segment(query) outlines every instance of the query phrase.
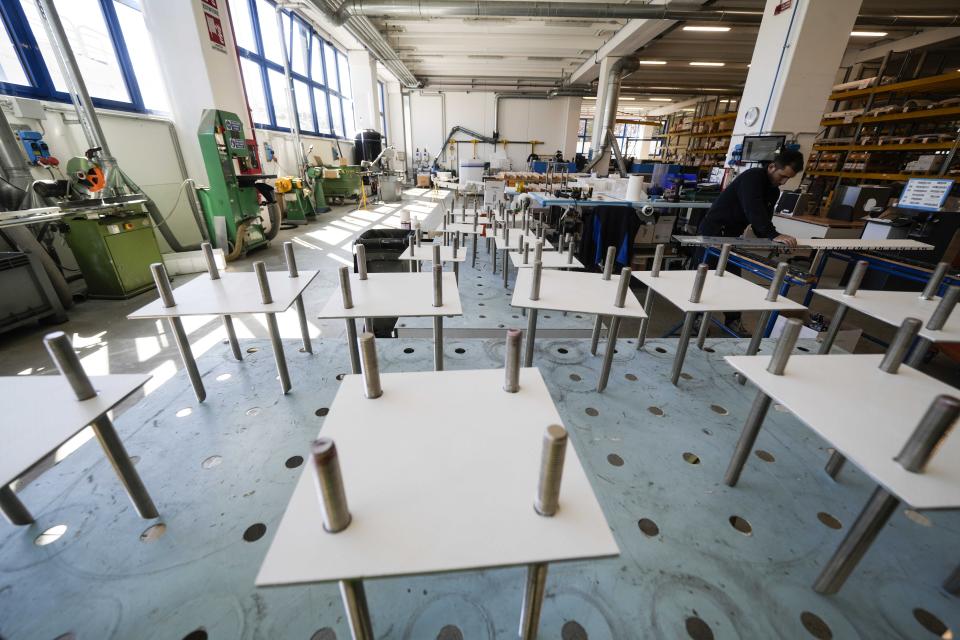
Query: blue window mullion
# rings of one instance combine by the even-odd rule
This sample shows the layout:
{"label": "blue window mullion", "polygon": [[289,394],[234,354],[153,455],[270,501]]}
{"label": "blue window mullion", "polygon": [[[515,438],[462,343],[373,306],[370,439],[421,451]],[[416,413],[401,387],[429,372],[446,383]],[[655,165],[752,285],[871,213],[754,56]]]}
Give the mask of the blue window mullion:
{"label": "blue window mullion", "polygon": [[16,95],[23,95],[31,97],[41,97],[45,95],[51,95],[55,93],[53,81],[43,60],[39,47],[20,4],[16,2],[0,2],[0,13],[7,28],[27,77],[32,86],[27,88],[7,83],[0,83],[4,91]]}

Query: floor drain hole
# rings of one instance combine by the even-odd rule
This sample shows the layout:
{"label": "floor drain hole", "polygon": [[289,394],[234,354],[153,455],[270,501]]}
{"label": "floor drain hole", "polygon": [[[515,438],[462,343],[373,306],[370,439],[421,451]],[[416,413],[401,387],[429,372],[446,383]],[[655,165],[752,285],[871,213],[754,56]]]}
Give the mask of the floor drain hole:
{"label": "floor drain hole", "polygon": [[688,617],[685,622],[685,628],[689,637],[694,640],[714,640],[714,635],[708,624],[700,618],[695,617]]}
{"label": "floor drain hole", "polygon": [[595,408],[589,407],[585,409],[585,411],[588,416],[595,417],[599,415],[599,413]]}
{"label": "floor drain hole", "polygon": [[662,416],[664,415],[664,411],[660,408],[656,406],[649,406],[648,411],[652,414],[656,416]]}
{"label": "floor drain hole", "polygon": [[258,350],[258,348],[256,347],[250,347],[246,349],[246,352],[252,354],[252,353],[256,353]]}
{"label": "floor drain hole", "polygon": [[148,543],[156,540],[163,536],[166,530],[166,525],[162,523],[158,523],[149,527],[141,533],[139,538],[141,542],[144,542]]}
{"label": "floor drain hole", "polygon": [[685,380],[689,380],[694,379],[692,375],[685,372],[684,372],[680,374],[680,377]]}
{"label": "floor drain hole", "polygon": [[255,416],[259,414],[260,412],[260,408],[258,407],[252,407],[245,412],[247,416]]}
{"label": "floor drain hole", "polygon": [[703,351],[710,353],[714,353],[715,351],[715,349],[711,347],[704,347]]}
{"label": "floor drain hole", "polygon": [[436,638],[436,640],[464,640],[464,636],[461,630],[456,625],[445,625],[441,629]]}
{"label": "floor drain hole", "polygon": [[243,534],[243,539],[248,542],[253,542],[259,540],[266,532],[267,528],[265,524],[261,523],[255,523],[246,529]]}
{"label": "floor drain hole", "polygon": [[207,640],[208,636],[207,632],[203,628],[199,628],[189,633],[183,637],[183,640]]}
{"label": "floor drain hole", "polygon": [[802,352],[808,352],[810,351],[808,348],[801,346],[796,348]]}
{"label": "floor drain hole", "polygon": [[826,512],[819,512],[817,515],[818,520],[823,524],[829,528],[837,530],[842,528],[842,523],[836,518],[830,514]]}
{"label": "floor drain hole", "polygon": [[177,411],[175,415],[179,418],[186,417],[192,414],[192,408],[186,407],[188,408],[183,408]]}
{"label": "floor drain hole", "polygon": [[35,545],[40,546],[45,546],[56,541],[64,535],[67,530],[67,526],[60,524],[61,525],[56,525],[45,530],[36,537],[34,541]]}
{"label": "floor drain hole", "polygon": [[415,352],[414,348],[406,347],[408,348],[404,348],[403,351],[406,354],[410,354]]}
{"label": "floor drain hole", "polygon": [[483,319],[487,316],[483,315],[479,315],[479,318]]}
{"label": "floor drain hole", "polygon": [[557,351],[561,354],[567,354],[568,352],[569,351],[565,348],[558,348]]}
{"label": "floor drain hole", "polygon": [[921,608],[915,608],[912,613],[917,622],[927,630],[936,636],[945,640],[953,638],[952,632],[938,617],[926,610]]}
{"label": "floor drain hole", "polygon": [[642,532],[647,536],[651,537],[655,536],[659,534],[659,528],[654,521],[646,518],[638,520],[638,526]]}
{"label": "floor drain hole", "polygon": [[775,461],[775,457],[770,453],[764,450],[756,450],[755,455],[762,460],[766,462],[771,463]]}
{"label": "floor drain hole", "polygon": [[911,509],[907,509],[903,512],[905,516],[912,521],[922,526],[927,527],[931,527],[932,523],[930,519],[918,512]]}
{"label": "floor drain hole", "polygon": [[578,315],[580,314],[576,315],[575,314],[575,318],[580,319],[582,319],[582,315]]}
{"label": "floor drain hole", "polygon": [[690,464],[695,465],[700,464],[700,458],[696,454],[688,452],[684,452],[682,455],[684,461]]}
{"label": "floor drain hole", "polygon": [[512,315],[511,317],[514,319],[519,319],[519,316],[517,315]]}
{"label": "floor drain hole", "polygon": [[552,317],[549,315],[545,315],[545,317],[544,315],[545,319],[549,319]]}
{"label": "floor drain hole", "polygon": [[335,631],[331,628],[327,626],[316,631],[315,633],[311,635],[310,640],[338,640]]}
{"label": "floor drain hole", "polygon": [[315,412],[315,416],[322,417],[326,416],[329,412],[329,408],[325,407],[324,407],[317,409]]}
{"label": "floor drain hole", "polygon": [[211,469],[218,466],[222,463],[222,457],[218,455],[215,455],[208,457],[202,461],[201,465],[203,469]]}
{"label": "floor drain hole", "polygon": [[347,373],[340,373],[336,375],[336,380],[338,381],[342,381],[346,374]]}
{"label": "floor drain hole", "polygon": [[561,630],[561,640],[588,640],[588,635],[585,629],[578,622],[571,620],[564,623]]}
{"label": "floor drain hole", "polygon": [[463,348],[456,348],[455,351],[455,353],[459,354],[463,354],[465,353],[465,349]]}
{"label": "floor drain hole", "polygon": [[498,324],[498,328],[505,328],[505,325],[502,324]]}
{"label": "floor drain hole", "polygon": [[218,381],[224,381],[228,380],[232,377],[230,373],[225,373],[216,377],[217,382]]}
{"label": "floor drain hole", "polygon": [[820,640],[830,640],[834,637],[832,631],[825,621],[815,614],[808,611],[803,611],[800,616],[801,622],[804,627],[811,636]]}
{"label": "floor drain hole", "polygon": [[710,407],[711,410],[716,413],[722,415],[728,415],[728,410],[724,408],[724,407],[720,405],[712,404]]}
{"label": "floor drain hole", "polygon": [[752,527],[747,520],[739,516],[734,515],[729,518],[730,523],[736,530],[744,535],[749,536],[752,534]]}
{"label": "floor drain hole", "polygon": [[299,467],[303,462],[303,457],[298,455],[288,458],[284,463],[286,468],[293,469]]}
{"label": "floor drain hole", "polygon": [[569,378],[573,381],[578,382],[582,380],[581,376],[577,374],[570,374]]}
{"label": "floor drain hole", "polygon": [[655,350],[656,352],[661,353],[667,353],[667,350],[661,347],[656,347]]}
{"label": "floor drain hole", "polygon": [[607,462],[613,466],[623,466],[624,461],[619,455],[615,454],[609,454],[607,457]]}
{"label": "floor drain hole", "polygon": [[485,304],[483,303],[478,303],[478,306],[485,306]]}
{"label": "floor drain hole", "polygon": [[637,381],[638,379],[636,375],[630,373],[626,374],[625,373],[625,378],[629,381]]}

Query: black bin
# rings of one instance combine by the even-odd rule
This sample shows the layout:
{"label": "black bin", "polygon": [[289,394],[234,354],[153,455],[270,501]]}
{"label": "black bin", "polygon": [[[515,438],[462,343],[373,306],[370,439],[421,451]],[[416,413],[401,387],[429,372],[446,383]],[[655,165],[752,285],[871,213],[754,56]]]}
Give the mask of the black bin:
{"label": "black bin", "polygon": [[[409,262],[397,260],[409,245],[408,237],[414,233],[410,230],[382,229],[372,229],[363,233],[356,239],[355,244],[360,244],[365,247],[367,271],[371,273],[384,272],[403,272],[409,270]],[[391,338],[398,318],[372,318],[374,333],[377,338]],[[358,271],[356,254],[354,254],[354,272]]]}

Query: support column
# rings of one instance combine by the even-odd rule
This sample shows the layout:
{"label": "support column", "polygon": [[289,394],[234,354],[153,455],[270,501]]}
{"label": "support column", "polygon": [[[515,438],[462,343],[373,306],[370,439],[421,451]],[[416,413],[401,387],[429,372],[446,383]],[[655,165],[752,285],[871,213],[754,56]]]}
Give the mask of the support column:
{"label": "support column", "polygon": [[593,121],[591,144],[591,150],[594,155],[600,147],[603,140],[603,133],[601,130],[606,109],[607,91],[607,79],[612,71],[613,66],[621,57],[608,56],[601,60],[599,78],[597,90],[597,99],[595,105],[595,113]]}
{"label": "support column", "polygon": [[379,104],[380,101],[375,58],[366,50],[350,50],[348,54],[354,107],[355,119],[358,130],[369,129],[382,133]]}

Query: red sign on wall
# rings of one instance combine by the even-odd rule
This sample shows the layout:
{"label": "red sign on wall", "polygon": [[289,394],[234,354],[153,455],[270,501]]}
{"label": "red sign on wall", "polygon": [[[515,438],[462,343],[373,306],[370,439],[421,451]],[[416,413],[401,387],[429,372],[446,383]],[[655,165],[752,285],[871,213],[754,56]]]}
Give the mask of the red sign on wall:
{"label": "red sign on wall", "polygon": [[775,8],[774,15],[778,15],[783,12],[790,8],[792,4],[792,0],[782,0]]}
{"label": "red sign on wall", "polygon": [[220,18],[207,13],[204,14],[209,38],[212,44],[216,47],[220,47],[225,48],[226,42],[222,24]]}
{"label": "red sign on wall", "polygon": [[217,0],[201,0],[203,4],[211,8],[216,11],[217,10],[218,10]]}

